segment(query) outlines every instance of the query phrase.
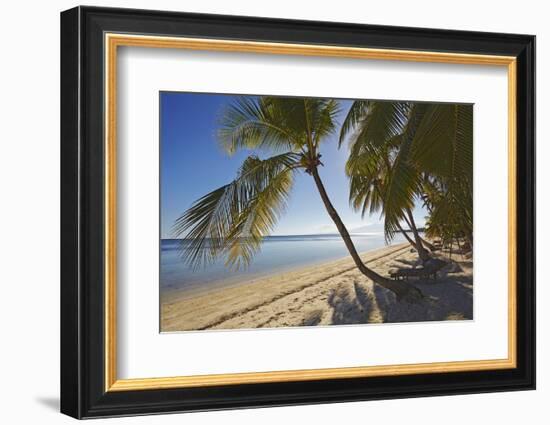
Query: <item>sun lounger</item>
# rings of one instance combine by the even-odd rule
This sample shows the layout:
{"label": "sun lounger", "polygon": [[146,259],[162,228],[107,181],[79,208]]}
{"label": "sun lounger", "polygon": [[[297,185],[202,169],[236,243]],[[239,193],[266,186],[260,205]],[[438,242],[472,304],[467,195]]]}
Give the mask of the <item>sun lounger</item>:
{"label": "sun lounger", "polygon": [[431,259],[426,262],[423,266],[415,268],[399,268],[390,270],[390,277],[395,280],[408,280],[409,278],[426,279],[437,279],[437,272],[441,270],[447,263],[445,261],[438,259]]}

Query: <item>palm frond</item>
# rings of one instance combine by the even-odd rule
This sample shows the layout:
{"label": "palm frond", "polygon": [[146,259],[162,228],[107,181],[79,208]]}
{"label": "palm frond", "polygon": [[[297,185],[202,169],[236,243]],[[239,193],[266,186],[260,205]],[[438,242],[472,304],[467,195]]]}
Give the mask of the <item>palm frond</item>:
{"label": "palm frond", "polygon": [[436,181],[441,189],[441,193],[436,203],[432,201],[433,208],[430,220],[431,225],[443,229],[452,225],[454,228],[453,232],[458,232],[464,235],[471,235],[473,227],[473,106],[457,104],[450,105],[438,104],[430,107],[415,136],[412,153],[415,162]]}
{"label": "palm frond", "polygon": [[384,184],[385,189],[383,206],[385,235],[387,240],[391,240],[393,236],[399,229],[399,224],[403,219],[405,211],[410,210],[414,208],[414,202],[421,189],[421,176],[417,168],[411,158],[411,151],[416,133],[425,116],[427,106],[424,104],[412,104],[407,109],[407,120],[401,134],[401,142],[394,160],[388,172],[386,180]]}
{"label": "palm frond", "polygon": [[289,150],[295,144],[299,143],[300,135],[288,128],[280,115],[280,111],[267,99],[247,96],[241,96],[226,106],[222,113],[219,123],[218,138],[222,146],[230,155],[241,149],[267,148],[274,151]]}
{"label": "palm frond", "polygon": [[353,102],[341,126],[340,134],[339,138],[338,147],[341,147],[345,139],[351,132],[355,130],[359,123],[361,119],[363,119],[366,114],[369,103],[369,101],[365,100],[358,100]]}
{"label": "palm frond", "polygon": [[292,187],[294,170],[299,166],[299,154],[288,152],[264,160],[252,155],[245,160],[235,180],[209,193],[198,200],[176,220],[173,229],[174,238],[185,238],[182,247],[182,255],[187,263],[194,267],[207,265],[225,255],[227,265],[236,268],[247,266],[260,248],[262,240],[273,228],[284,210]]}
{"label": "palm frond", "polygon": [[425,116],[416,133],[412,151],[413,159],[424,171],[440,176],[447,176],[454,171],[462,173],[466,176],[471,173],[473,165],[473,105],[443,104],[429,105]]}
{"label": "palm frond", "polygon": [[394,137],[402,134],[408,122],[409,115],[412,105],[407,102],[371,101],[368,106],[366,115],[360,120],[358,130],[351,141],[351,150],[357,144],[378,146],[383,144]]}
{"label": "palm frond", "polygon": [[341,143],[347,134],[352,133],[350,140],[350,152],[346,167],[346,171],[350,180],[350,205],[364,214],[382,210],[386,240],[390,240],[397,231],[406,211],[413,208],[416,200],[422,200],[429,209],[430,215],[428,222],[435,228],[448,230],[451,222],[455,233],[459,229],[462,234],[471,235],[472,224],[473,154],[473,109],[471,105],[449,104],[435,104],[404,102],[360,101],[354,103],[347,116],[340,137]]}
{"label": "palm frond", "polygon": [[225,150],[231,154],[240,149],[268,149],[272,151],[291,150],[297,151],[307,144],[309,138],[314,148],[320,141],[336,131],[336,118],[340,110],[339,103],[333,99],[281,97],[257,97],[243,96],[237,98],[222,111],[218,136],[221,143]]}
{"label": "palm frond", "polygon": [[336,122],[337,117],[341,110],[339,103],[333,99],[307,99],[306,108],[306,112],[308,116],[308,122],[310,126],[314,144],[316,146],[323,140],[336,132],[337,120]]}
{"label": "palm frond", "polygon": [[367,213],[371,214],[381,210],[383,206],[384,192],[383,182],[387,171],[387,150],[383,148],[376,149],[372,147],[371,148],[356,155],[350,155],[346,163],[346,174],[348,175],[350,187],[349,192],[349,199],[351,207],[356,211],[360,211],[363,218]]}

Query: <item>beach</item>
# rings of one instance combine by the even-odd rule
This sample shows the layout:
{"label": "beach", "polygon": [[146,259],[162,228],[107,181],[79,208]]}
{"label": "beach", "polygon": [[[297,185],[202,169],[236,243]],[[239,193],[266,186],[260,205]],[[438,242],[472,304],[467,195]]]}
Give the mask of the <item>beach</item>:
{"label": "beach", "polygon": [[[408,281],[422,291],[424,299],[417,303],[398,301],[392,292],[377,285],[360,273],[349,256],[341,259],[298,268],[232,285],[200,292],[180,290],[163,295],[161,299],[161,332],[227,329],[250,329],[261,328],[360,324],[455,320],[473,320],[473,269],[471,260],[454,254],[452,262],[440,271],[436,280],[412,280]],[[418,256],[408,243],[400,243],[368,251],[361,255],[363,262],[378,273],[388,278],[390,270],[399,267],[412,267],[417,261]]]}

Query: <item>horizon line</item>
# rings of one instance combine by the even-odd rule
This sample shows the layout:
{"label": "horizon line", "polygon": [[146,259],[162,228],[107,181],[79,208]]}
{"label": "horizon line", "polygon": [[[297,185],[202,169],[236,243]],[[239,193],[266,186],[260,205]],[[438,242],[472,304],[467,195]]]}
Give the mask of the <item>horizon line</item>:
{"label": "horizon line", "polygon": [[[337,231],[333,233],[311,233],[289,234],[282,234],[268,235],[264,237],[287,237],[310,236],[342,236]],[[351,236],[356,235],[371,235],[384,234],[383,230],[378,232],[349,232]],[[177,238],[171,237],[161,237],[160,240],[178,240],[193,239],[191,238],[181,237]]]}

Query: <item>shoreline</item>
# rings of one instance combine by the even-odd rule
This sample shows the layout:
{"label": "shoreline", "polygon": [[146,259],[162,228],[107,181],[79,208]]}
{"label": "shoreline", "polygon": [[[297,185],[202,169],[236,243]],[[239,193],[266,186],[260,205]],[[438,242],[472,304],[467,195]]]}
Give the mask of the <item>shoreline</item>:
{"label": "shoreline", "polygon": [[[239,277],[233,277],[224,283],[216,285],[216,282],[208,282],[212,287],[203,288],[182,288],[167,290],[164,294],[160,294],[161,304],[164,300],[172,302],[176,300],[185,299],[189,300],[198,297],[233,288],[256,284],[266,280],[270,280],[280,278],[289,274],[296,274],[309,273],[317,270],[321,267],[332,267],[338,265],[343,262],[350,262],[350,268],[356,267],[348,254],[338,258],[310,263],[305,265],[296,265],[274,273],[270,272],[261,273],[243,280],[239,280]],[[360,253],[361,258],[367,261],[372,261],[376,259],[371,258],[375,253],[382,257],[388,255],[386,251],[392,249],[394,250],[409,246],[409,243],[398,243],[376,248]]]}
{"label": "shoreline", "polygon": [[[414,306],[396,302],[394,294],[374,284],[360,273],[349,256],[341,259],[301,267],[219,288],[214,288],[194,293],[182,290],[163,296],[161,302],[161,332],[173,332],[212,329],[247,329],[265,327],[309,326],[318,325],[466,319],[472,319],[472,276],[471,263],[466,262],[462,271],[455,273],[447,273],[442,284],[411,281],[428,296],[427,305],[433,298],[441,299],[441,291],[452,292],[444,296],[446,307],[430,305]],[[416,259],[416,253],[412,253],[407,242],[379,248],[362,253],[361,258],[370,267],[386,277],[390,268],[412,264]],[[455,279],[448,279],[448,274],[456,274]],[[458,291],[459,298],[453,303]]]}

